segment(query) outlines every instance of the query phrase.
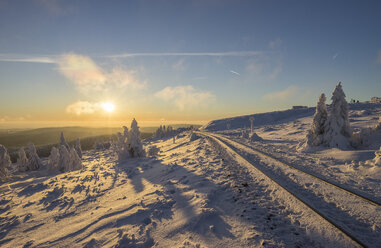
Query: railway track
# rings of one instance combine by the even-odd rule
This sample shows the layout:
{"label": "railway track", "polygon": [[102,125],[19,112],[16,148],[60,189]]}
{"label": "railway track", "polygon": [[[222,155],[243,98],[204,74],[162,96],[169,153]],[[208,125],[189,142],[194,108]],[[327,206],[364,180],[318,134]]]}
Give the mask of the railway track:
{"label": "railway track", "polygon": [[380,228],[381,222],[381,212],[380,203],[364,196],[314,175],[308,173],[285,163],[269,155],[251,147],[220,135],[206,132],[197,132],[200,134],[214,140],[222,146],[225,146],[232,150],[233,156],[238,157],[252,166],[270,180],[294,197],[303,204],[360,247],[380,247],[381,241],[381,232]]}

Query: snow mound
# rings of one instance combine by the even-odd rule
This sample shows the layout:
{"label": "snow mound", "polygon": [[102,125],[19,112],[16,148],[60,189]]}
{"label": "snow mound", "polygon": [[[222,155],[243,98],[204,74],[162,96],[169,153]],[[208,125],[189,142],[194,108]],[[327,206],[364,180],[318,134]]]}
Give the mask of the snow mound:
{"label": "snow mound", "polygon": [[214,120],[200,128],[200,130],[211,131],[221,131],[226,129],[228,124],[230,125],[230,129],[244,128],[251,125],[250,118],[254,118],[254,126],[256,127],[265,125],[270,124],[286,122],[292,120],[313,115],[315,108],[311,108],[295,109],[290,109],[282,111],[278,111],[272,112],[255,114],[251,115],[241,116],[231,118],[227,118],[218,120]]}
{"label": "snow mound", "polygon": [[253,132],[249,134],[249,140],[252,141],[262,141],[263,139],[254,132]]}
{"label": "snow mound", "polygon": [[189,137],[189,140],[190,142],[195,140],[199,139],[199,136],[193,132],[191,132],[188,137]]}

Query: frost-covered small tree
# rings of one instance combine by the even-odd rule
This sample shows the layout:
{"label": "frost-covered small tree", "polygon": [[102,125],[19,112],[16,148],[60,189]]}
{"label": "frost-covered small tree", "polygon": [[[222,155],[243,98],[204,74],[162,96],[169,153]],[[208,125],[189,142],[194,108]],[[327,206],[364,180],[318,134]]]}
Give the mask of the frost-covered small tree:
{"label": "frost-covered small tree", "polygon": [[145,157],[145,151],[143,148],[143,146],[140,137],[140,133],[137,121],[134,118],[131,123],[131,127],[130,130],[128,134],[128,138],[127,143],[129,152],[131,157]]}
{"label": "frost-covered small tree", "polygon": [[26,155],[25,151],[23,147],[21,147],[18,152],[18,157],[17,161],[18,171],[23,172],[28,170],[29,166],[29,161]]}
{"label": "frost-covered small tree", "polygon": [[308,132],[306,138],[305,146],[311,147],[312,146],[317,146],[322,145],[323,141],[324,131],[325,133],[325,127],[328,117],[328,113],[326,105],[326,98],[324,93],[322,93],[319,98],[311,127],[311,128]]}
{"label": "frost-covered small tree", "polygon": [[70,153],[66,147],[65,145],[60,145],[59,150],[60,157],[59,155],[59,157],[58,170],[62,172],[69,171],[71,170],[71,158]]}
{"label": "frost-covered small tree", "polygon": [[60,139],[60,146],[63,145],[68,149],[70,149],[69,145],[68,144],[65,139],[63,132],[61,132]]}
{"label": "frost-covered small tree", "polygon": [[48,161],[48,170],[54,171],[58,171],[59,170],[60,156],[59,150],[55,147],[52,147],[50,155]]}
{"label": "frost-covered small tree", "polygon": [[330,112],[327,119],[324,132],[323,139],[324,144],[329,147],[346,148],[350,146],[350,140],[352,133],[349,122],[348,113],[348,104],[345,98],[345,93],[343,92],[341,82],[335,87],[331,97],[332,101]]}
{"label": "frost-covered small tree", "polygon": [[75,147],[75,151],[76,150],[79,157],[82,158],[82,151],[80,141],[78,137],[77,139]]}
{"label": "frost-covered small tree", "polygon": [[70,150],[71,161],[70,170],[71,171],[77,170],[81,170],[82,168],[82,163],[81,159],[78,154],[75,148],[73,146]]}
{"label": "frost-covered small tree", "polygon": [[28,170],[38,170],[42,165],[42,163],[38,155],[35,147],[33,143],[28,143],[28,152],[29,158]]}
{"label": "frost-covered small tree", "polygon": [[8,169],[11,165],[11,162],[10,157],[8,153],[6,148],[2,145],[0,143],[0,177],[6,177],[8,174]]}

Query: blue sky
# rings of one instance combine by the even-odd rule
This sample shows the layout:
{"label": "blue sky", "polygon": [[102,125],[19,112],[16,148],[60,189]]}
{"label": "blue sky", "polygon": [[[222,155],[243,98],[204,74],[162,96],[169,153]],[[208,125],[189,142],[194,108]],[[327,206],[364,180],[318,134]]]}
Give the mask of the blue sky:
{"label": "blue sky", "polygon": [[[381,3],[377,1],[107,1],[34,0],[25,1],[0,0],[0,126],[45,125],[64,125],[68,124],[91,125],[102,125],[106,120],[116,123],[136,117],[144,123],[201,122],[223,117],[289,108],[293,105],[315,105],[319,94],[323,92],[329,96],[335,85],[341,80],[348,99],[353,98],[364,101],[373,96],[381,96]],[[102,112],[101,108],[102,102],[112,102],[115,106],[115,112],[111,114]]]}

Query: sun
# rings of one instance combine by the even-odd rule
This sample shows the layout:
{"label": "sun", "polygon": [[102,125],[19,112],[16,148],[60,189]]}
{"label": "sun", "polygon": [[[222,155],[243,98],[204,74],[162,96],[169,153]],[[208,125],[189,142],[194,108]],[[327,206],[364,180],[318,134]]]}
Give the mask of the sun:
{"label": "sun", "polygon": [[114,111],[115,107],[112,103],[108,102],[104,103],[102,103],[102,107],[105,111],[110,113]]}

